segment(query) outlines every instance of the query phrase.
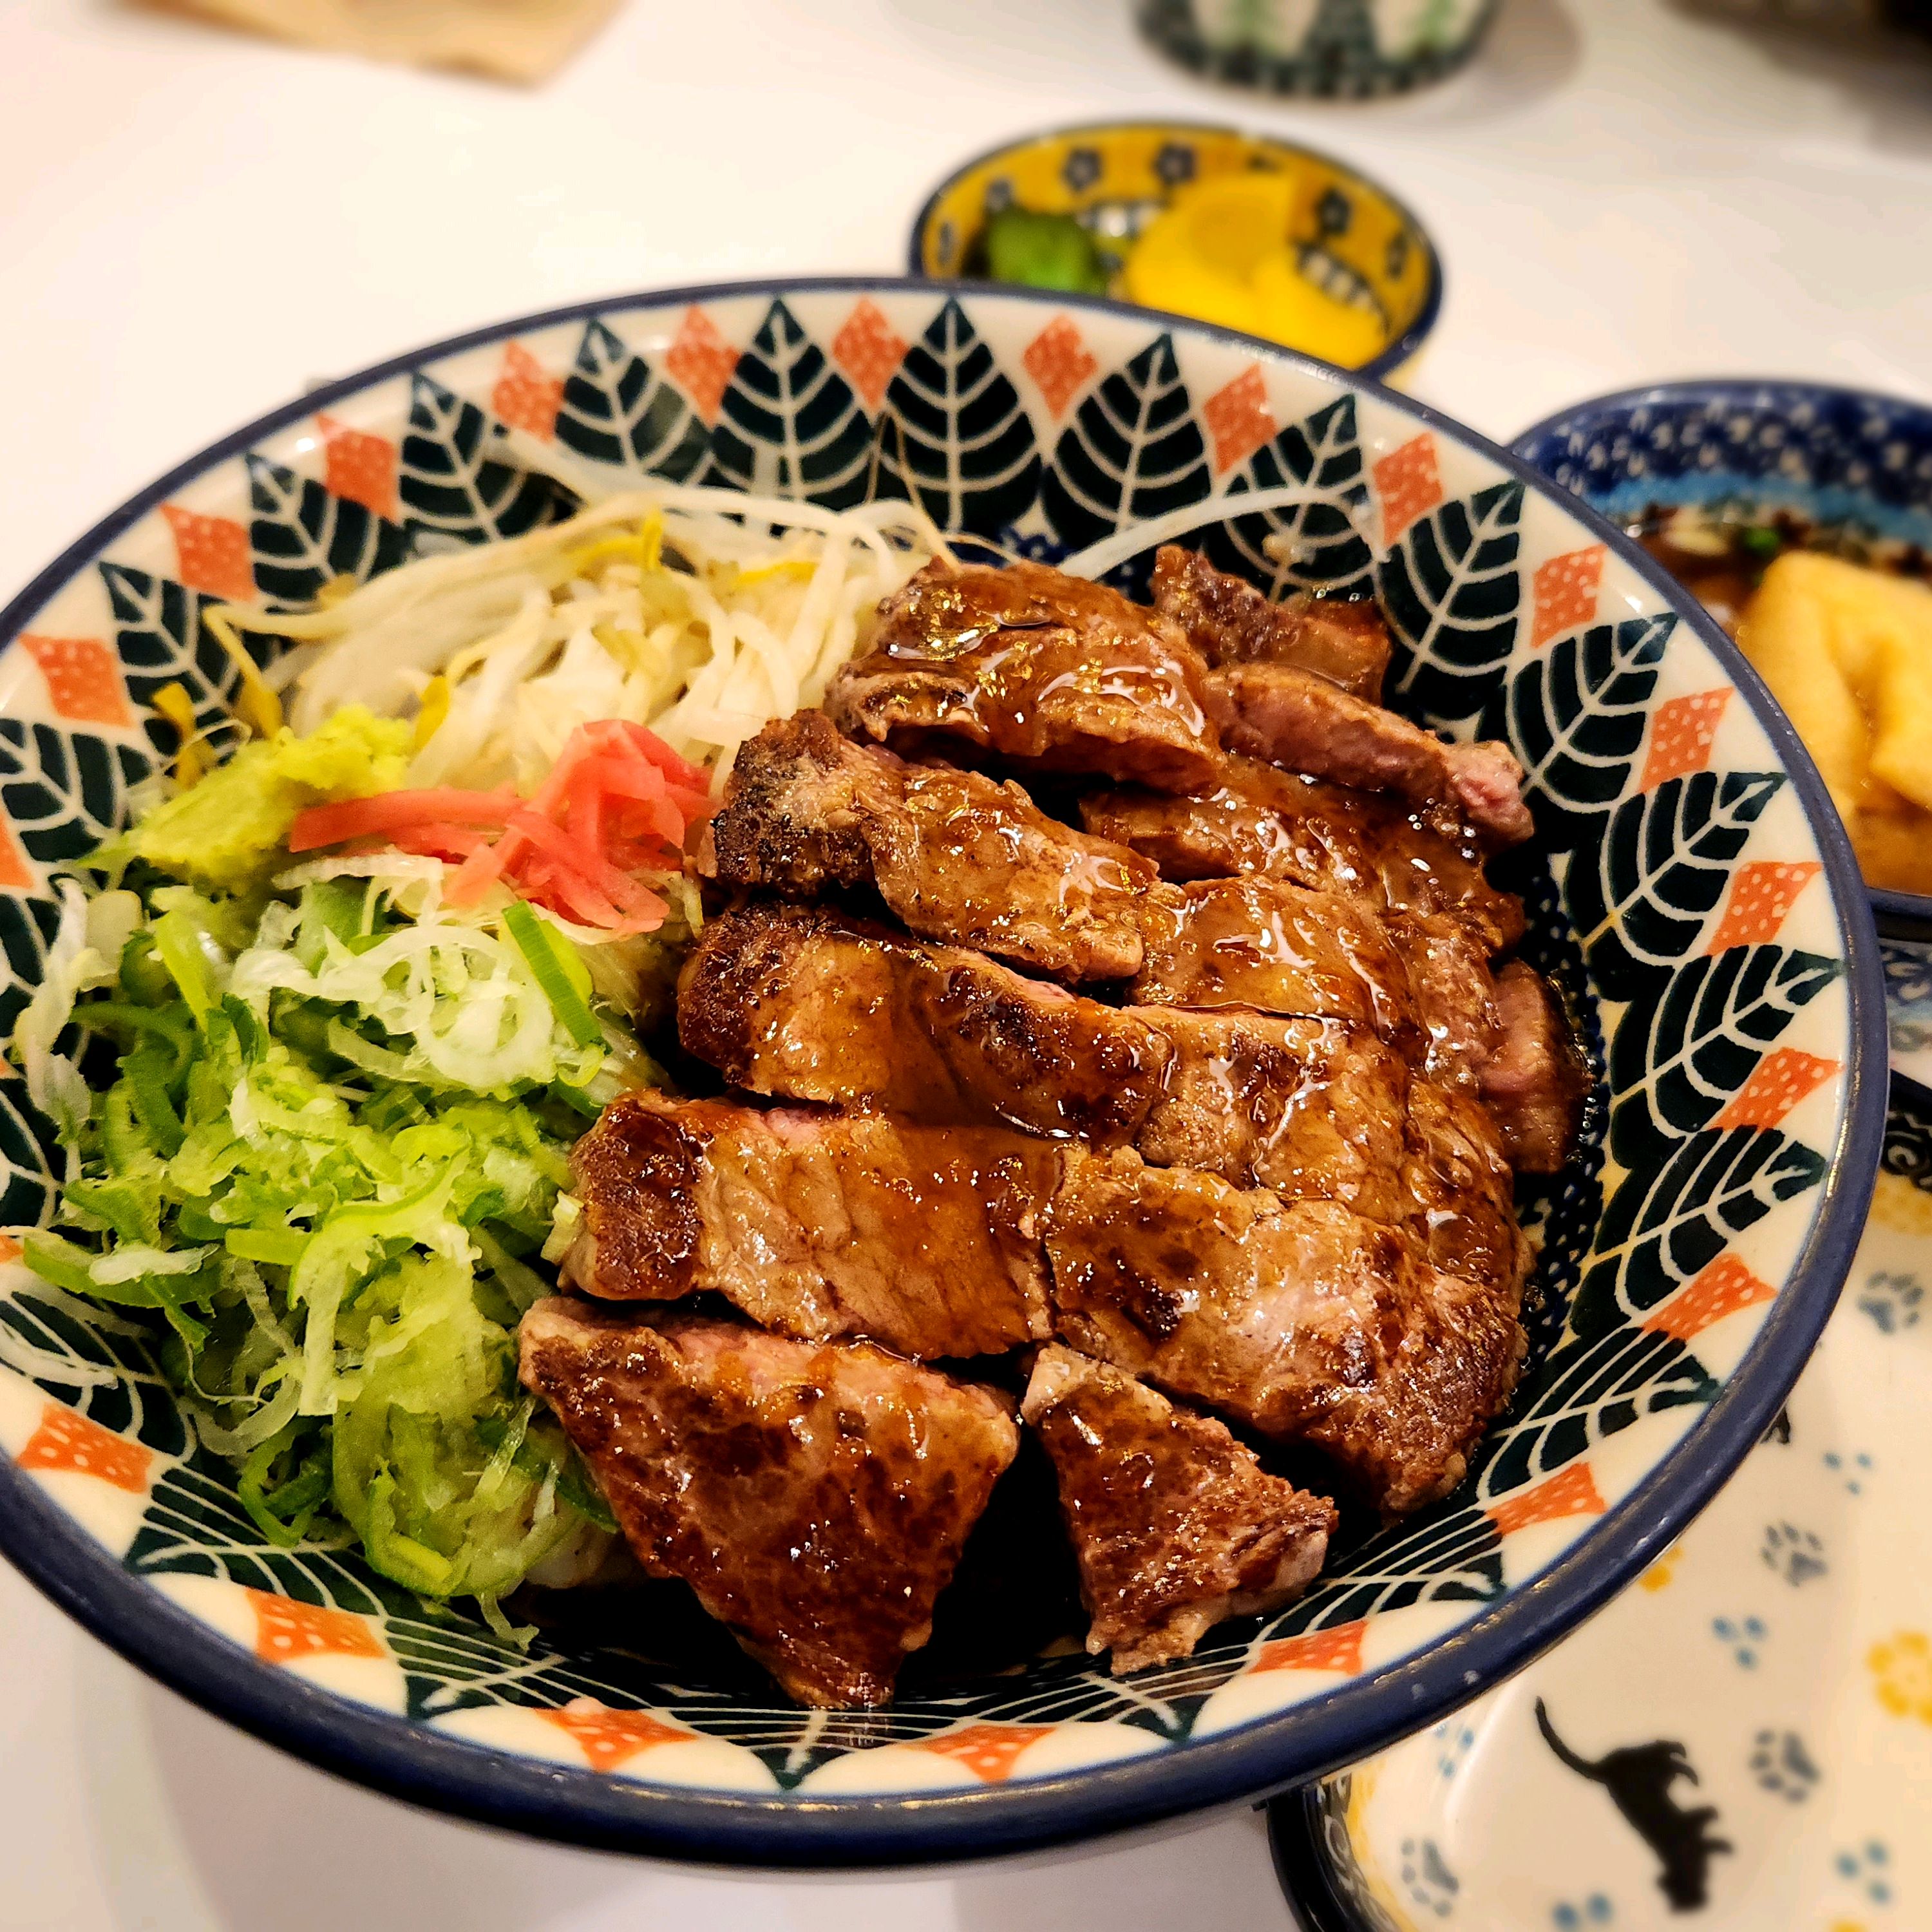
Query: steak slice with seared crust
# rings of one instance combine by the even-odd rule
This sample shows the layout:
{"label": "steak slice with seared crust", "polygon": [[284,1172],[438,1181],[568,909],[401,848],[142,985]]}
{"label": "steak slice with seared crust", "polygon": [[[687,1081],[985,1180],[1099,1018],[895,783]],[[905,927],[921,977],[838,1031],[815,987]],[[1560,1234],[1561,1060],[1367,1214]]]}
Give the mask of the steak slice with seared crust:
{"label": "steak slice with seared crust", "polygon": [[1072,1150],[1046,1225],[1058,1334],[1072,1346],[1278,1439],[1321,1449],[1371,1502],[1390,1514],[1408,1511],[1448,1491],[1462,1477],[1469,1453],[1514,1388],[1525,1344],[1516,1285],[1476,1282],[1429,1266],[1409,1237],[1324,1200],[1285,1201],[1268,1190],[1239,1190],[1208,1174],[1148,1167],[1131,1151],[1098,1156]]}
{"label": "steak slice with seared crust", "polygon": [[682,1043],[738,1087],[780,1099],[879,1111],[939,1126],[1007,1124],[1035,1133],[1100,1144],[1138,1144],[1150,1160],[1209,1168],[1238,1180],[1330,1193],[1378,1215],[1400,1214],[1407,1072],[1400,1054],[1363,1027],[1228,1009],[1209,1012],[1163,1007],[1114,1008],[1025,978],[971,952],[906,939],[826,910],[758,905],[728,913],[708,924],[684,968],[678,1009]]}
{"label": "steak slice with seared crust", "polygon": [[864,1344],[810,1345],[724,1322],[674,1315],[644,1322],[556,1297],[532,1307],[520,1328],[522,1380],[548,1402],[595,1476],[634,1554],[650,1575],[682,1579],[800,1702],[830,1708],[884,1702],[904,1658],[928,1640],[934,1605],[1019,1439],[1006,1400]]}
{"label": "steak slice with seared crust", "polygon": [[708,922],[680,978],[679,1024],[682,1044],[738,1087],[772,1096],[872,1109],[934,1124],[1005,1124],[1039,1134],[1109,1142],[1130,1138],[1159,1096],[1172,1048],[1156,1032],[1133,1016],[1018,974],[973,952],[915,940],[824,909],[754,904]]}
{"label": "steak slice with seared crust", "polygon": [[916,933],[968,946],[1068,981],[1126,977],[1138,970],[1142,954],[1140,897],[1157,877],[1148,860],[1047,818],[1018,785],[950,767],[908,766],[886,750],[843,739],[822,712],[807,711],[768,725],[740,750],[720,811],[709,822],[699,868],[732,888],[767,888],[793,898],[811,898],[829,887],[874,886],[887,908]]}
{"label": "steak slice with seared crust", "polygon": [[1418,1078],[1409,1087],[1399,1216],[1430,1266],[1473,1282],[1520,1294],[1534,1257],[1515,1213],[1514,1178],[1501,1133],[1486,1108],[1466,1090]]}
{"label": "steak slice with seared crust", "polygon": [[1521,768],[1507,747],[1494,742],[1447,744],[1382,706],[1354,695],[1310,673],[1277,664],[1241,664],[1210,671],[1203,685],[1204,704],[1228,751],[1268,760],[1287,770],[1366,790],[1393,790],[1416,802],[1450,802],[1493,844],[1516,844],[1532,835],[1534,825],[1520,796]]}
{"label": "steak slice with seared crust", "polygon": [[1157,550],[1152,577],[1153,608],[1179,623],[1196,650],[1213,666],[1250,662],[1284,664],[1318,674],[1352,694],[1372,701],[1379,698],[1391,649],[1388,627],[1372,599],[1317,598],[1300,592],[1274,602],[1240,578],[1220,572],[1198,554],[1166,544]]}
{"label": "steak slice with seared crust", "polygon": [[766,1328],[807,1340],[866,1336],[918,1360],[999,1353],[1050,1333],[1039,1231],[1040,1210],[1058,1174],[1058,1152],[1042,1142],[998,1129],[941,1129],[796,1111],[760,1112],[721,1101],[674,1101],[652,1093],[632,1093],[613,1101],[571,1155],[582,1220],[560,1270],[566,1283],[602,1299],[672,1300],[698,1292],[717,1292]]}
{"label": "steak slice with seared crust", "polygon": [[841,670],[826,704],[836,722],[850,734],[907,750],[942,740],[965,744],[1046,770],[1106,776],[1174,790],[1192,790],[1210,778],[1219,742],[1202,706],[1202,662],[1177,625],[1102,585],[1026,562],[1000,568],[934,562],[882,603],[870,654]]}
{"label": "steak slice with seared crust", "polygon": [[1493,952],[1515,944],[1524,929],[1520,900],[1490,884],[1484,873],[1486,855],[1480,841],[1456,811],[1438,801],[1421,806],[1395,795],[1351,789],[1243,758],[1225,760],[1215,788],[1196,797],[1180,797],[1136,787],[1090,792],[1079,801],[1082,818],[1088,831],[1151,860],[1165,879],[1182,882],[1258,873],[1355,895],[1376,909],[1451,914],[1472,926]]}
{"label": "steak slice with seared crust", "polygon": [[1211,1012],[1145,1006],[1129,1010],[1166,1037],[1174,1050],[1162,1094],[1134,1136],[1133,1144],[1150,1164],[1205,1169],[1238,1186],[1334,1199],[1376,1220],[1396,1220],[1407,1211],[1402,1183],[1410,1070],[1401,1054],[1364,1027],[1228,1009]]}
{"label": "steak slice with seared crust", "polygon": [[1384,918],[1389,941],[1406,964],[1412,994],[1413,1010],[1428,1038],[1424,1065],[1429,1076],[1449,1085],[1471,1085],[1495,1051],[1500,1037],[1495,981],[1486,945],[1465,923],[1450,915],[1391,912]]}
{"label": "steak slice with seared crust", "polygon": [[1289,880],[1250,877],[1196,882],[1147,902],[1147,952],[1128,994],[1138,1004],[1211,1007],[1241,1006],[1268,1012],[1346,1020],[1370,1025],[1384,1038],[1400,1041],[1413,1036],[1416,1018],[1407,972],[1377,916],[1360,901],[1343,894],[1312,890]]}
{"label": "steak slice with seared crust", "polygon": [[1494,992],[1498,1036],[1495,1049],[1482,1066],[1478,1080],[1480,1097],[1499,1126],[1509,1157],[1518,1172],[1540,1174],[1561,1173],[1575,1142],[1591,1079],[1574,1034],[1551,987],[1534,970],[1520,961],[1506,964],[1496,976]]}
{"label": "steak slice with seared crust", "polygon": [[1022,1413],[1040,1436],[1054,1464],[1063,1519],[1078,1562],[1082,1600],[1092,1619],[1085,1646],[1092,1654],[1110,1649],[1114,1675],[1187,1656],[1211,1627],[1228,1617],[1268,1612],[1297,1597],[1318,1574],[1338,1516],[1332,1504],[1264,1472],[1253,1454],[1216,1420],[1189,1413],[1118,1370],[1056,1344],[1040,1352],[1026,1391]]}

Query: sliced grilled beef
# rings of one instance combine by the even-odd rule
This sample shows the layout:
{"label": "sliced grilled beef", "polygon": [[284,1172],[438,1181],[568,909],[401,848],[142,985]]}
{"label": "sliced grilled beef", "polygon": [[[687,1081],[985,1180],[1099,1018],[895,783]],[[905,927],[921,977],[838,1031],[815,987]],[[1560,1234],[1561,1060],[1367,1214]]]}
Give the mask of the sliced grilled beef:
{"label": "sliced grilled beef", "polygon": [[1021,975],[968,950],[913,940],[826,910],[759,904],[728,914],[708,923],[680,979],[679,1020],[682,1044],[740,1088],[778,1097],[875,1109],[932,1124],[1002,1123],[1040,1134],[1108,1142],[1130,1138],[1160,1094],[1171,1049],[1164,1038],[1133,1016]]}
{"label": "sliced grilled beef", "polygon": [[1147,951],[1130,996],[1142,1004],[1216,1007],[1240,1005],[1268,1012],[1352,1021],[1371,1025],[1385,1038],[1402,1040],[1413,1034],[1415,1013],[1407,972],[1377,916],[1359,901],[1341,893],[1316,891],[1286,880],[1247,878],[1202,881],[1168,890],[1167,897],[1148,901]]}
{"label": "sliced grilled beef", "polygon": [[1499,1039],[1479,1072],[1479,1092],[1499,1127],[1510,1160],[1519,1172],[1540,1174],[1561,1173],[1574,1145],[1590,1076],[1554,992],[1539,974],[1522,962],[1511,962],[1498,974],[1494,988]]}
{"label": "sliced grilled beef", "polygon": [[705,1290],[720,1293],[761,1325],[802,1339],[866,1336],[920,1360],[998,1353],[1049,1333],[1038,1212],[1057,1175],[1058,1154],[1046,1143],[998,1129],[941,1129],[789,1109],[763,1112],[719,1101],[674,1101],[639,1092],[614,1101],[571,1156],[583,1220],[561,1270],[566,1283],[604,1299],[668,1300]]}
{"label": "sliced grilled beef", "polygon": [[1240,1186],[1336,1200],[1376,1220],[1397,1221],[1408,1211],[1402,1180],[1410,1073],[1402,1056],[1365,1027],[1229,1010],[1208,1012],[1146,1006],[1131,1010],[1166,1037],[1174,1050],[1161,1095],[1137,1132],[1132,1143],[1150,1164],[1202,1168]]}
{"label": "sliced grilled beef", "polygon": [[1406,1073],[1401,1057],[1365,1028],[1228,1009],[1209,1013],[1156,1006],[1117,1009],[1022,976],[969,952],[906,939],[823,910],[754,905],[711,921],[687,962],[680,991],[682,1042],[736,1086],[781,1099],[880,1110],[939,1126],[998,1123],[1100,1145],[1134,1142],[1154,1161],[1206,1167],[1234,1178],[1361,1202],[1365,1213],[1400,1214]]}
{"label": "sliced grilled beef", "polygon": [[1454,1486],[1474,1445],[1514,1386],[1524,1344],[1516,1286],[1475,1282],[1429,1266],[1408,1236],[1325,1201],[1285,1201],[1268,1190],[1240,1190],[1204,1173],[1148,1167],[1131,1151],[1096,1156],[1072,1150],[1046,1221],[1058,1332],[1072,1346],[1275,1438],[1322,1449],[1370,1501],[1390,1514],[1409,1510]]}
{"label": "sliced grilled beef", "polygon": [[1513,1176],[1501,1134],[1486,1109],[1466,1090],[1419,1078],[1409,1088],[1398,1220],[1431,1266],[1483,1286],[1520,1294],[1534,1256],[1516,1217]]}
{"label": "sliced grilled beef", "polygon": [[1126,977],[1138,969],[1142,951],[1139,899],[1156,874],[1148,860],[1047,818],[1019,787],[950,767],[908,766],[886,750],[843,739],[823,712],[808,711],[770,724],[740,749],[722,808],[710,822],[700,867],[730,887],[772,889],[792,898],[812,898],[829,886],[874,886],[887,907],[914,932],[969,946],[1068,981]]}
{"label": "sliced grilled beef", "polygon": [[1521,902],[1488,883],[1483,844],[1457,811],[1438,802],[1422,805],[1388,794],[1364,791],[1302,776],[1254,760],[1232,757],[1223,762],[1215,788],[1196,797],[1181,797],[1136,787],[1091,792],[1079,801],[1082,818],[1089,832],[1144,855],[1168,880],[1186,882],[1253,872],[1294,880],[1306,886],[1351,892],[1376,908],[1453,914],[1476,929],[1492,950],[1502,950],[1522,936]]}
{"label": "sliced grilled beef", "polygon": [[1430,1076],[1449,1084],[1471,1084],[1495,1051],[1500,1036],[1495,981],[1485,944],[1462,922],[1449,915],[1392,912],[1385,916],[1384,931],[1407,969],[1414,1011],[1428,1038],[1425,1065]]}
{"label": "sliced grilled beef", "polygon": [[1202,662],[1178,626],[1103,586],[1030,563],[956,568],[935,561],[882,604],[870,654],[842,670],[826,703],[834,720],[851,734],[907,749],[940,741],[970,746],[1043,770],[1107,776],[1174,790],[1192,790],[1210,778],[1218,742],[1202,707]]}
{"label": "sliced grilled beef", "polygon": [[1092,1619],[1086,1646],[1090,1654],[1110,1649],[1115,1675],[1189,1655],[1210,1628],[1227,1617],[1270,1611],[1299,1594],[1318,1573],[1337,1517],[1332,1504],[1263,1471],[1255,1456],[1216,1420],[1188,1413],[1121,1372],[1058,1345],[1041,1351],[1026,1391],[1022,1414],[1042,1438],[1054,1466],[1062,1514],[1079,1563],[1082,1599]]}
{"label": "sliced grilled beef", "polygon": [[1288,664],[1320,675],[1349,692],[1370,700],[1378,700],[1391,650],[1388,628],[1372,600],[1318,599],[1301,592],[1274,602],[1243,579],[1219,571],[1198,554],[1168,544],[1157,550],[1152,579],[1153,607],[1180,625],[1194,646],[1211,665],[1258,662]]}
{"label": "sliced grilled beef", "polygon": [[1234,664],[1208,673],[1203,686],[1204,704],[1229,751],[1270,761],[1290,770],[1367,790],[1393,790],[1416,802],[1450,802],[1493,844],[1516,843],[1532,835],[1534,826],[1520,797],[1521,768],[1505,746],[1493,742],[1448,745],[1378,704],[1350,694],[1312,673],[1277,664]]}
{"label": "sliced grilled beef", "polygon": [[632,1550],[650,1574],[683,1580],[792,1696],[806,1705],[832,1707],[884,1702],[905,1657],[927,1641],[934,1600],[952,1574],[966,1538],[1018,1447],[1018,1432],[1005,1400],[864,1344],[810,1345],[706,1318],[668,1316],[644,1322],[561,1297],[538,1303],[520,1328],[522,1380],[549,1402],[596,1477]]}

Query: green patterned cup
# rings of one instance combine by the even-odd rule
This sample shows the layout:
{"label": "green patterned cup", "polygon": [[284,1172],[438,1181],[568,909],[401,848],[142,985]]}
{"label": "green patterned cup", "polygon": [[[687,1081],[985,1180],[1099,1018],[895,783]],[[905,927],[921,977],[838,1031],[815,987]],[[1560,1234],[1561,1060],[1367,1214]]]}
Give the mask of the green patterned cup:
{"label": "green patterned cup", "polygon": [[1142,31],[1162,50],[1196,70],[1220,80],[1283,94],[1365,99],[1399,92],[1442,78],[1459,69],[1479,48],[1496,13],[1498,0],[1138,0]]}

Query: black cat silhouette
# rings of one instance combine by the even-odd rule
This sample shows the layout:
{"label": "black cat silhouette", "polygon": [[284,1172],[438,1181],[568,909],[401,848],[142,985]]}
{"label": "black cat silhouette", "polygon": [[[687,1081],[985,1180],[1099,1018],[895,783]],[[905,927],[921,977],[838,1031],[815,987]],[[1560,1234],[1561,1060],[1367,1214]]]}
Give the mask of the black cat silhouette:
{"label": "black cat silhouette", "polygon": [[1541,1698],[1535,1705],[1537,1722],[1544,1738],[1558,1760],[1580,1775],[1601,1785],[1610,1792],[1619,1812],[1656,1855],[1662,1867],[1658,1881],[1675,1911],[1696,1910],[1706,1904],[1709,1862],[1714,1855],[1735,1850],[1729,1841],[1709,1836],[1708,1828],[1719,1814],[1715,1806],[1682,1808],[1670,1793],[1680,1778],[1694,1785],[1700,1781],[1679,1742],[1662,1740],[1616,1749],[1593,1762],[1570,1750],[1556,1731]]}

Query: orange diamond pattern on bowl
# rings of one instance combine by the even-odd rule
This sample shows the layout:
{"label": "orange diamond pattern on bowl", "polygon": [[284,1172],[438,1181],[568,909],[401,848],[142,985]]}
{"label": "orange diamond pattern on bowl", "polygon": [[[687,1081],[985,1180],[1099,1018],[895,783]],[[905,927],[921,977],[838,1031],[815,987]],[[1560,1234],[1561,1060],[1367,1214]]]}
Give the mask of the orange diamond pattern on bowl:
{"label": "orange diamond pattern on bowl", "polygon": [[877,411],[908,350],[908,344],[895,332],[884,312],[868,298],[861,298],[833,339],[830,349],[834,359],[849,377],[870,410]]}
{"label": "orange diamond pattern on bowl", "polygon": [[1666,1335],[1687,1343],[1718,1321],[1744,1308],[1774,1298],[1775,1290],[1753,1273],[1735,1254],[1726,1253],[1708,1264],[1690,1283],[1647,1318],[1642,1326],[1646,1333]]}
{"label": "orange diamond pattern on bowl", "polygon": [[1671,779],[1699,772],[1707,768],[1714,737],[1732,693],[1729,687],[1668,700],[1658,706],[1652,724],[1651,741],[1640,787],[1647,793]]}
{"label": "orange diamond pattern on bowl", "polygon": [[1408,529],[1444,502],[1434,438],[1425,433],[1374,462],[1371,469],[1382,510],[1384,545],[1393,545]]}
{"label": "orange diamond pattern on bowl", "polygon": [[226,601],[247,602],[256,596],[248,532],[243,524],[230,519],[202,514],[172,504],[164,504],[161,511],[172,530],[177,554],[177,578],[184,586]]}
{"label": "orange diamond pattern on bowl", "polygon": [[1605,556],[1605,548],[1600,544],[1552,557],[1536,568],[1532,578],[1533,612],[1531,644],[1538,649],[1560,634],[1592,622],[1595,616]]}
{"label": "orange diamond pattern on bowl", "polygon": [[385,437],[352,428],[320,413],[315,420],[325,444],[324,486],[331,494],[356,503],[378,516],[393,519],[398,512],[397,451],[394,444]]}
{"label": "orange diamond pattern on bowl", "polygon": [[112,1432],[89,1418],[57,1402],[48,1402],[38,1426],[21,1450],[16,1461],[22,1469],[87,1474],[131,1494],[146,1494],[155,1456],[144,1445]]}
{"label": "orange diamond pattern on bowl", "polygon": [[694,1733],[641,1711],[615,1711],[587,1696],[578,1698],[562,1708],[540,1712],[538,1716],[566,1732],[580,1746],[592,1770],[607,1772],[658,1744],[690,1741]]}
{"label": "orange diamond pattern on bowl", "polygon": [[1582,1515],[1601,1514],[1606,1508],[1586,1460],[1571,1464],[1550,1478],[1492,1505],[1485,1512],[1499,1534],[1506,1536],[1528,1527]]}
{"label": "orange diamond pattern on bowl", "polygon": [[502,368],[491,394],[491,410],[501,422],[548,441],[554,438],[556,417],[562,405],[565,386],[562,379],[550,376],[538,359],[520,343],[512,341],[506,344]]}
{"label": "orange diamond pattern on bowl", "polygon": [[1840,1060],[1821,1058],[1796,1048],[1780,1048],[1766,1055],[1715,1120],[1717,1127],[1775,1126],[1792,1109],[1840,1068]]}
{"label": "orange diamond pattern on bowl", "polygon": [[380,1660],[388,1654],[368,1618],[351,1612],[316,1605],[251,1588],[244,1588],[256,1620],[256,1655],[265,1661],[285,1664],[317,1656],[334,1655]]}
{"label": "orange diamond pattern on bowl", "polygon": [[1000,1783],[1009,1778],[1019,1756],[1030,1745],[1054,1732],[1052,1726],[977,1724],[921,1741],[910,1748],[958,1760],[984,1783]]}
{"label": "orange diamond pattern on bowl", "polygon": [[1254,364],[1208,399],[1202,410],[1214,445],[1214,468],[1219,474],[1246,460],[1274,438],[1279,429],[1268,406],[1264,381],[1259,364]]}
{"label": "orange diamond pattern on bowl", "polygon": [[27,893],[40,891],[41,883],[34,868],[29,864],[10,821],[0,812],[0,890]]}
{"label": "orange diamond pattern on bowl", "polygon": [[1268,1642],[1262,1646],[1252,1667],[1257,1672],[1280,1670],[1312,1670],[1354,1675],[1360,1672],[1366,1622],[1359,1620]]}
{"label": "orange diamond pattern on bowl", "polygon": [[1097,371],[1098,365],[1072,320],[1064,314],[1052,320],[1024,351],[1022,362],[1040,389],[1053,417],[1060,418],[1075,395]]}
{"label": "orange diamond pattern on bowl", "polygon": [[69,722],[128,729],[135,724],[116,656],[102,639],[65,638],[23,634],[19,641],[40,670],[47,687],[50,704],[57,716]]}
{"label": "orange diamond pattern on bowl", "polygon": [[1798,862],[1755,862],[1740,866],[1736,873],[1726,908],[1707,950],[1713,956],[1738,946],[1773,941],[1792,907],[1822,866],[1816,861]]}
{"label": "orange diamond pattern on bowl", "polygon": [[726,341],[704,310],[694,305],[687,309],[664,362],[667,370],[686,394],[701,419],[708,424],[714,422],[739,358],[739,352]]}

